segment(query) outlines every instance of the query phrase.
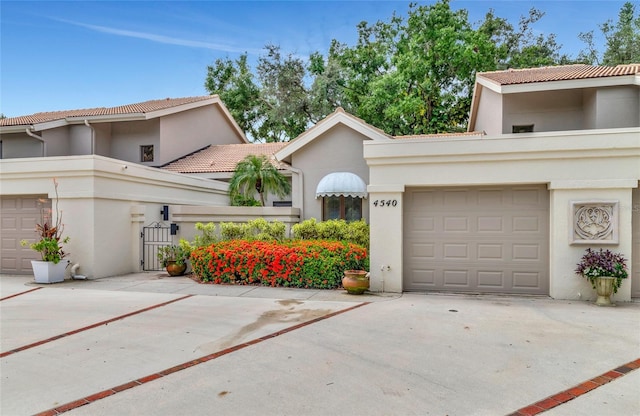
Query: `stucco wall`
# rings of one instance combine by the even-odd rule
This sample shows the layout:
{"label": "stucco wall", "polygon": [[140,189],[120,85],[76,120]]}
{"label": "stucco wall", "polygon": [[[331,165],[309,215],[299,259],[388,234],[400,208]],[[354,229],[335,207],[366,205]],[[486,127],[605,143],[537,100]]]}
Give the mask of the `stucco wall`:
{"label": "stucco wall", "polygon": [[476,123],[474,127],[474,131],[483,131],[490,135],[496,135],[502,133],[502,114],[503,112],[502,99],[501,95],[487,88],[482,88],[481,96],[476,118]]}
{"label": "stucco wall", "polygon": [[107,157],[111,157],[111,137],[112,127],[111,123],[93,123],[92,126],[94,129],[94,154],[95,154]]}
{"label": "stucco wall", "polygon": [[29,137],[26,133],[13,133],[11,134],[3,134],[0,138],[2,141],[2,155],[0,155],[3,159],[32,157],[43,156],[43,143],[37,139]]}
{"label": "stucco wall", "polygon": [[[339,124],[307,144],[292,155],[292,166],[303,171],[303,213],[304,219],[314,218],[322,220],[322,199],[315,197],[317,186],[321,179],[326,175],[333,172],[351,172],[359,176],[365,183],[369,184],[369,170],[363,158],[363,141],[368,140],[364,136],[348,127]],[[366,198],[363,202],[363,217],[368,222],[369,216],[368,200]],[[294,195],[299,191],[300,185],[294,177],[293,184],[294,188]]]}
{"label": "stucco wall", "polygon": [[599,88],[596,93],[596,101],[597,111],[595,128],[608,128],[631,127],[640,125],[640,105],[639,107],[640,88],[633,86],[622,86],[618,87]]}
{"label": "stucco wall", "polygon": [[216,104],[165,116],[160,118],[160,141],[161,151],[156,165],[166,163],[191,152],[211,144],[238,144],[244,142],[223,116],[222,112]]}
{"label": "stucco wall", "polygon": [[229,205],[225,185],[213,180],[201,179],[124,162],[99,156],[74,156],[31,159],[10,159],[0,161],[0,169],[3,173],[0,182],[1,195],[22,195],[47,194],[50,199],[54,197],[52,177],[56,177],[59,183],[59,203],[65,227],[64,235],[71,237],[67,247],[71,262],[81,264],[80,273],[95,278],[140,271],[140,232],[142,226],[161,219],[161,206],[166,204],[219,205]]}
{"label": "stucco wall", "polygon": [[[559,299],[595,299],[595,293],[588,281],[574,273],[575,266],[588,247],[595,249],[601,248],[624,253],[626,258],[631,258],[632,254],[631,216],[632,186],[637,186],[633,180],[629,181],[618,180],[597,182],[576,180],[577,181],[552,181],[549,186],[551,194],[551,203],[550,251],[551,255],[550,274],[552,276],[551,297]],[[572,226],[571,215],[569,209],[571,201],[593,201],[591,200],[619,201],[618,220],[619,244],[570,244],[569,237]],[[631,279],[626,279],[618,292],[614,297],[617,300],[631,300]]]}
{"label": "stucco wall", "polygon": [[[482,139],[397,141],[392,143],[368,142],[364,144],[364,155],[370,167],[369,201],[381,198],[402,200],[404,186],[460,186],[514,184],[547,184],[551,192],[550,213],[550,296],[563,299],[584,299],[595,298],[594,293],[572,272],[586,246],[571,245],[568,237],[569,217],[569,201],[576,198],[583,199],[618,200],[620,205],[619,224],[619,243],[607,246],[631,258],[631,195],[640,178],[640,128],[573,132],[545,133],[487,137]],[[371,286],[380,290],[384,282],[385,290],[400,291],[402,287],[403,250],[402,241],[402,209],[400,203],[397,208],[383,211],[371,211]],[[621,301],[630,300],[630,281],[626,281],[614,299]],[[381,270],[388,265],[389,271]]]}
{"label": "stucco wall", "polygon": [[512,133],[512,125],[527,125],[534,124],[534,132],[573,130],[582,129],[584,121],[583,116],[583,99],[582,90],[561,90],[557,91],[534,92],[514,94],[504,94],[503,103],[504,112],[502,128],[502,133],[507,134]]}
{"label": "stucco wall", "polygon": [[68,127],[69,133],[69,155],[82,155],[91,154],[92,142],[92,129],[84,125],[73,125]]}
{"label": "stucco wall", "polygon": [[160,152],[160,119],[154,119],[146,121],[138,121],[120,122],[112,124],[111,139],[111,157],[117,159],[137,163],[141,163],[140,150],[140,146],[145,145],[154,145],[154,161],[142,164],[153,166],[160,164],[157,162]]}
{"label": "stucco wall", "polygon": [[36,132],[35,133],[40,135],[46,142],[46,150],[47,156],[61,156],[68,155],[70,150],[69,127],[67,126]]}
{"label": "stucco wall", "polygon": [[596,128],[597,120],[597,109],[596,90],[597,89],[593,88],[583,90],[583,97],[584,119],[584,129],[592,129]]}

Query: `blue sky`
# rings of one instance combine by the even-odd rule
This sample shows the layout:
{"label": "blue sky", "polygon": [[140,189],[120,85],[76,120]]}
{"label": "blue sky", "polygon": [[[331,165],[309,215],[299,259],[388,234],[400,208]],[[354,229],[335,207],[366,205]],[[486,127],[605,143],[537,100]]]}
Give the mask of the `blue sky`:
{"label": "blue sky", "polygon": [[[36,112],[114,106],[161,98],[207,95],[204,85],[206,68],[218,58],[235,58],[245,51],[254,63],[266,43],[278,44],[284,52],[306,57],[313,51],[325,52],[333,38],[353,46],[357,38],[356,26],[361,21],[388,21],[394,12],[406,17],[409,1],[226,1],[48,1],[40,2],[0,0],[0,112],[9,117],[32,114]],[[533,6],[547,13],[534,27],[540,33],[555,33],[565,53],[575,56],[584,45],[577,39],[578,32],[594,30],[599,34],[598,25],[609,19],[616,20],[623,1],[602,0],[598,1],[452,1],[451,7],[468,9],[471,22],[479,22],[491,7],[498,16],[508,18],[513,24]]]}

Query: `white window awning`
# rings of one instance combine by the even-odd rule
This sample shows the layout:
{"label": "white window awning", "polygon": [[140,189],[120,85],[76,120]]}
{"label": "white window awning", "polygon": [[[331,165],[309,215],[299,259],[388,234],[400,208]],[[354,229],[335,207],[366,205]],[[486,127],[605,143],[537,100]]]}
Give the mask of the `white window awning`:
{"label": "white window awning", "polygon": [[343,196],[363,198],[367,198],[367,185],[359,176],[350,172],[335,172],[327,175],[322,178],[319,183],[316,190],[316,198],[320,197],[335,196]]}

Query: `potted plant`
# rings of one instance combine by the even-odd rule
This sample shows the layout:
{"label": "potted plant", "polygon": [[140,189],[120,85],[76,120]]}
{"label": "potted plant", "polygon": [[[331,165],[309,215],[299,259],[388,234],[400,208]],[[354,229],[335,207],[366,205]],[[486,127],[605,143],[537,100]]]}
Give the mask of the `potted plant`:
{"label": "potted plant", "polygon": [[161,264],[171,276],[179,276],[185,273],[187,266],[187,261],[191,254],[192,248],[186,240],[181,239],[178,245],[172,245],[161,247],[158,250],[157,257]]}
{"label": "potted plant", "polygon": [[[34,242],[26,240],[21,241],[21,246],[28,246],[33,250],[39,252],[41,256],[41,261],[33,260],[31,261],[36,283],[52,283],[61,282],[64,280],[66,268],[69,262],[63,259],[69,254],[63,250],[62,244],[68,243],[69,237],[62,238],[64,226],[62,222],[62,213],[59,209],[58,204],[58,182],[54,177],[53,181],[54,183],[55,197],[54,203],[56,214],[56,219],[54,224],[52,220],[52,209],[41,207],[41,221],[36,226],[35,230],[38,235],[38,240]],[[41,205],[46,201],[40,200]]]}
{"label": "potted plant", "polygon": [[369,289],[369,281],[370,273],[366,271],[365,259],[356,258],[356,259],[350,263],[351,269],[344,270],[344,276],[342,279],[342,285],[348,294],[358,295],[362,294]]}
{"label": "potted plant", "polygon": [[622,254],[600,249],[597,251],[588,248],[578,264],[575,273],[588,279],[592,286],[596,290],[598,297],[595,303],[600,306],[608,306],[613,305],[610,299],[611,295],[617,292],[622,283],[622,279],[629,277],[626,261]]}

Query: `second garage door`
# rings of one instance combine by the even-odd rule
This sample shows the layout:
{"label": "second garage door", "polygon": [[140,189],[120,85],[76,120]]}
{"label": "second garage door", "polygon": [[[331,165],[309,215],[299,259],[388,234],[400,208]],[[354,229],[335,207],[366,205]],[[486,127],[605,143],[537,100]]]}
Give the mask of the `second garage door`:
{"label": "second garage door", "polygon": [[404,210],[404,291],[433,291],[528,294],[548,294],[549,289],[548,264],[549,195],[545,185],[523,186],[508,187],[438,188],[409,188],[405,191]]}
{"label": "second garage door", "polygon": [[35,230],[35,225],[41,221],[42,209],[50,209],[50,200],[43,200],[46,196],[0,196],[0,229],[1,233],[0,244],[0,272],[11,274],[32,274],[31,260],[40,260],[39,254],[27,247],[22,247],[20,243],[23,238],[32,241],[38,236]]}

